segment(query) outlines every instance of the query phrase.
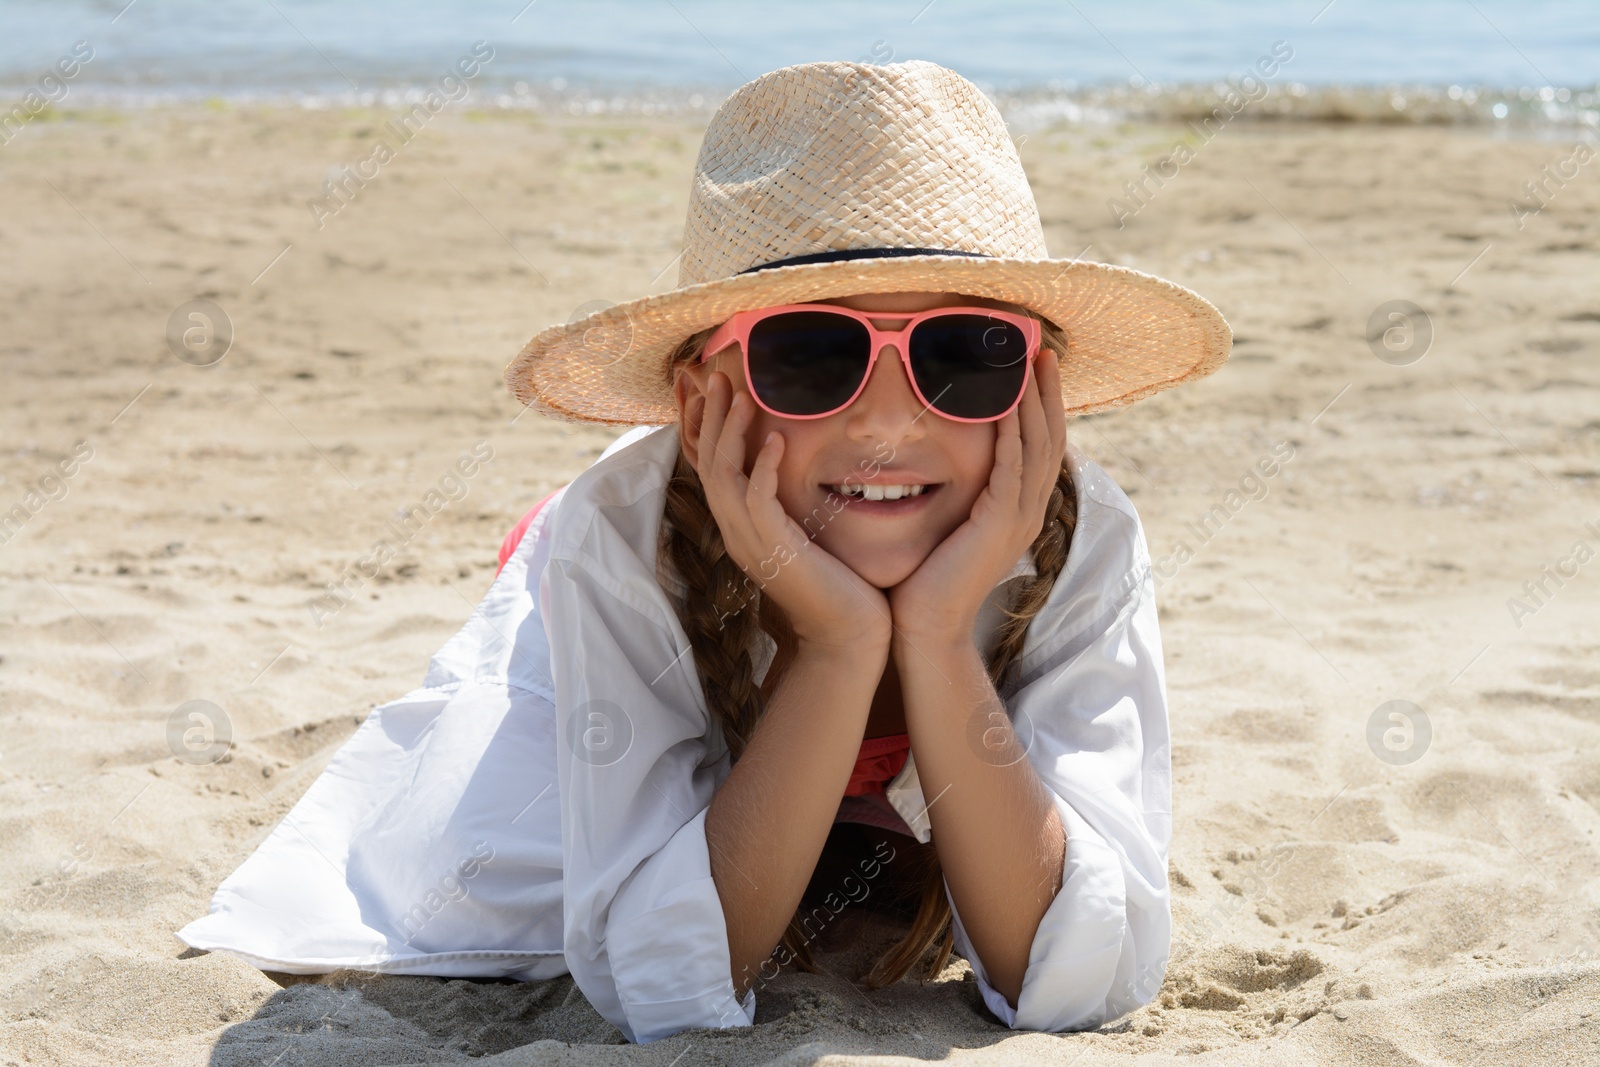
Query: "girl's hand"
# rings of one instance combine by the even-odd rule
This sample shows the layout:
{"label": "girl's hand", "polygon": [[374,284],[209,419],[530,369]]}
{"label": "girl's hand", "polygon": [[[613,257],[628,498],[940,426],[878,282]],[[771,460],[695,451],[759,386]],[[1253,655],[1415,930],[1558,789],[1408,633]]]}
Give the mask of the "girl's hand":
{"label": "girl's hand", "polygon": [[1033,365],[1031,383],[1017,409],[999,421],[994,463],[988,484],[975,501],[970,518],[939,544],[914,573],[888,592],[897,636],[904,643],[943,647],[971,641],[979,607],[1041,531],[1048,502],[1062,466],[1066,437],[1057,353],[1042,348]]}
{"label": "girl's hand", "polygon": [[892,632],[890,606],[883,593],[810,539],[776,499],[777,469],[785,445],[781,433],[772,432],[757,454],[750,476],[744,474],[745,436],[757,406],[747,392],[734,393],[729,376],[719,371],[710,374],[695,466],[728,553],[765,597],[769,595],[785,614],[797,638],[804,643],[859,651],[880,647],[886,657]]}

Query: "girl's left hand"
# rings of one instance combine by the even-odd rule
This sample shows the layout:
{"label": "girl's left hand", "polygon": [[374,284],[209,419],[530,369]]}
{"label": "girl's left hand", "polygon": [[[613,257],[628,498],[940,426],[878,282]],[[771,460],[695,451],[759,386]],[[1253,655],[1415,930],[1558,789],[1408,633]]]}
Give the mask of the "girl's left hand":
{"label": "girl's left hand", "polygon": [[1066,437],[1057,353],[1044,347],[1035,359],[1029,385],[1017,409],[998,421],[994,463],[988,484],[976,499],[969,519],[947,536],[909,577],[888,591],[897,640],[936,646],[971,641],[980,605],[1042,530],[1046,507],[1062,466]]}

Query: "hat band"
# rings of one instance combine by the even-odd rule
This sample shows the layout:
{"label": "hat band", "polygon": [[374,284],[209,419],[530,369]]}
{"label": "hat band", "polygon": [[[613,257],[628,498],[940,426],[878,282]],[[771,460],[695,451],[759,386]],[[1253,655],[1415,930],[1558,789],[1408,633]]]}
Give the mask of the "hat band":
{"label": "hat band", "polygon": [[847,260],[884,258],[926,255],[939,255],[984,258],[993,258],[984,253],[932,248],[902,247],[884,247],[837,250],[802,255],[747,268],[737,273],[742,274],[781,267]]}

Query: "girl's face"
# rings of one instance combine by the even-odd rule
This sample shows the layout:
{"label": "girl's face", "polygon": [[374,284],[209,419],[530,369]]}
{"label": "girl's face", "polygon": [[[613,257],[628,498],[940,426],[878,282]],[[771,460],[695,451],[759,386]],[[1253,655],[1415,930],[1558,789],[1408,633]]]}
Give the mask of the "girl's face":
{"label": "girl's face", "polygon": [[[767,433],[776,430],[785,440],[778,471],[777,498],[788,514],[824,549],[879,589],[892,588],[911,575],[943,540],[969,518],[975,501],[989,481],[999,423],[961,423],[946,418],[919,402],[896,349],[887,345],[879,354],[863,392],[845,410],[820,419],[791,419],[772,415],[757,405],[746,437],[743,469],[748,476]],[[734,392],[748,392],[739,345],[730,345],[709,360],[689,365],[676,383],[685,453],[696,460],[711,374],[720,371],[730,379]],[[886,315],[874,324],[881,328],[901,325],[893,316],[951,305],[977,305],[1021,312],[1016,305],[951,293],[865,294],[822,302]],[[893,502],[843,498],[829,487],[841,485],[924,485],[921,495]]]}

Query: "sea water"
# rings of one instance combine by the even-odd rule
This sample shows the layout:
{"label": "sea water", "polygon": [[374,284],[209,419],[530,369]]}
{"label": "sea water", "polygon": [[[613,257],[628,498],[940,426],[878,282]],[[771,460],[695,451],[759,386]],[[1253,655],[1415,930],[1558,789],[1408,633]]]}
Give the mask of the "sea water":
{"label": "sea water", "polygon": [[[737,3],[732,0],[321,0],[8,0],[0,6],[0,100],[18,100],[80,41],[93,50],[60,105],[126,105],[213,99],[286,103],[307,107],[393,105],[417,99],[480,41],[493,52],[470,85],[478,106],[584,112],[709,111],[737,85],[782,65],[822,58],[884,63],[925,58],[960,71],[1027,123],[1202,117],[1252,77],[1273,87],[1267,106],[1239,111],[1242,116],[1390,122],[1596,125],[1600,68],[1600,6],[1575,0],[1192,0],[1182,3],[1119,3],[1108,0],[906,0]],[[1287,57],[1266,77],[1264,58]]]}

